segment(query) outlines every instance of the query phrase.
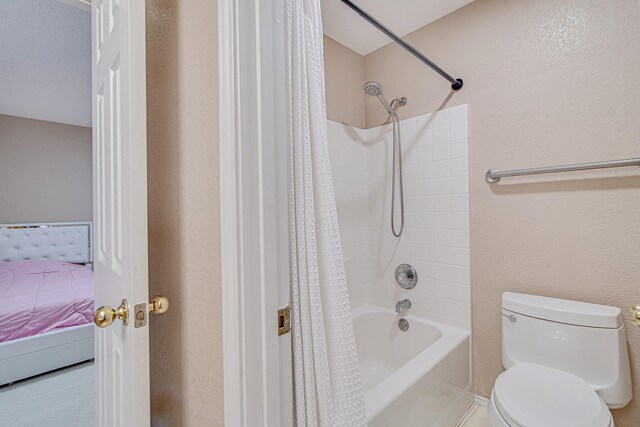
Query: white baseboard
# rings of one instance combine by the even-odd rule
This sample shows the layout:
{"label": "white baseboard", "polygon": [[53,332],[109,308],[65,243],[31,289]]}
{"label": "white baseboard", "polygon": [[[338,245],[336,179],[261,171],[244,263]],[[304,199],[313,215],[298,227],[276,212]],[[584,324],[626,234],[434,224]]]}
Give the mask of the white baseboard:
{"label": "white baseboard", "polygon": [[488,406],[489,400],[486,398],[476,395],[474,395],[474,397],[475,403],[481,406],[486,408]]}

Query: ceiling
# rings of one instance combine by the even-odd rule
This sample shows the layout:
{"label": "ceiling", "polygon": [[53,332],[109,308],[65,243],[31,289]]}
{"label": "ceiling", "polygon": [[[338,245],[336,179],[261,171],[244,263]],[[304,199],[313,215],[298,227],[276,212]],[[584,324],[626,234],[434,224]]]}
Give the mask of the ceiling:
{"label": "ceiling", "polygon": [[[0,0],[0,88],[0,114],[4,114],[83,126],[91,126],[91,40],[90,17],[86,10],[66,4],[76,4],[80,0]],[[404,36],[473,1],[465,0],[353,0],[358,5],[400,36]],[[339,0],[321,0],[325,34],[360,54],[365,55],[389,43],[389,39],[364,20]]]}
{"label": "ceiling", "polygon": [[[392,31],[402,37],[472,2],[474,0],[351,0],[357,5]],[[360,54],[365,55],[389,43],[390,39],[363,19],[355,12],[339,0],[321,0],[324,32],[326,35]]]}
{"label": "ceiling", "polygon": [[90,14],[78,8],[53,0],[0,0],[0,114],[9,115],[91,127],[91,39]]}

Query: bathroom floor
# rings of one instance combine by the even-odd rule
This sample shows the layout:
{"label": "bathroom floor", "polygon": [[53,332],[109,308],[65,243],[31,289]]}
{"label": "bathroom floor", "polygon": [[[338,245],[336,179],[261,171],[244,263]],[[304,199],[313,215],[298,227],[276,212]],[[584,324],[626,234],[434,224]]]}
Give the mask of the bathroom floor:
{"label": "bathroom floor", "polygon": [[488,414],[486,408],[476,403],[474,403],[467,412],[458,423],[456,427],[491,427],[489,420]]}

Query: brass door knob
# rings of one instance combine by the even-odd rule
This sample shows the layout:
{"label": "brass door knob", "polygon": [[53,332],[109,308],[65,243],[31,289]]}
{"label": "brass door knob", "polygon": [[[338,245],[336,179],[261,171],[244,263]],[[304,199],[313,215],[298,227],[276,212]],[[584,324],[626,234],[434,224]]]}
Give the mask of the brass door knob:
{"label": "brass door knob", "polygon": [[640,305],[634,305],[630,307],[629,307],[627,311],[629,319],[630,320],[638,326],[640,326]]}
{"label": "brass door knob", "polygon": [[154,297],[149,304],[149,312],[160,315],[166,313],[169,308],[169,301],[167,297],[161,295],[157,295],[159,296]]}
{"label": "brass door knob", "polygon": [[111,325],[117,319],[122,320],[125,326],[128,324],[128,303],[126,299],[123,299],[119,307],[115,309],[109,306],[102,306],[97,309],[94,315],[94,322],[97,326],[101,328],[105,328]]}

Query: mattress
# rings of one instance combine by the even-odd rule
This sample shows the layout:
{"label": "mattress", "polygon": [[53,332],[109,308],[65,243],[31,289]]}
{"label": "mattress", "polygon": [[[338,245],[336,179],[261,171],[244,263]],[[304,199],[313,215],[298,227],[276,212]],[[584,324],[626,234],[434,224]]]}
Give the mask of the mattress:
{"label": "mattress", "polygon": [[68,327],[86,324],[92,322],[94,299],[93,272],[86,266],[51,260],[29,260],[31,261],[0,262],[0,342],[27,337]]}

